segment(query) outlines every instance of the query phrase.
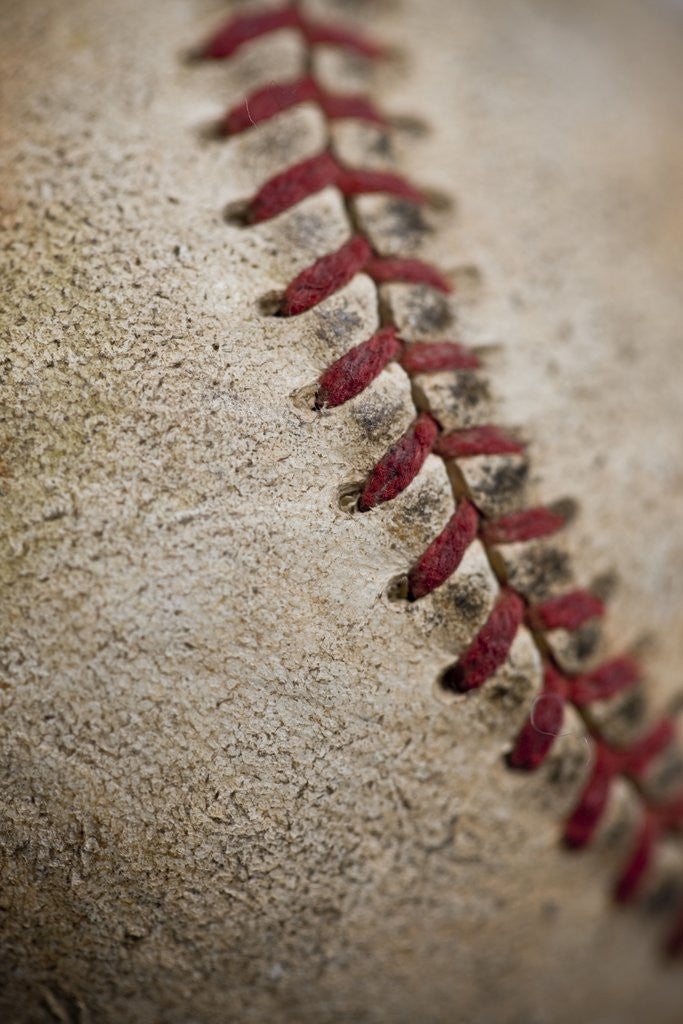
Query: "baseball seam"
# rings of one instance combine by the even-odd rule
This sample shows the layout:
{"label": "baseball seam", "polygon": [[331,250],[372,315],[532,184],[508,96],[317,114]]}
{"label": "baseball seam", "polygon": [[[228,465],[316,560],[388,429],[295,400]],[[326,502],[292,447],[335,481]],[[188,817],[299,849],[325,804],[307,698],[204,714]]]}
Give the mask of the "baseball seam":
{"label": "baseball seam", "polygon": [[[463,460],[480,455],[523,455],[525,446],[512,433],[488,422],[456,430],[445,430],[436,411],[417,397],[412,383],[416,416],[412,425],[370,471],[354,501],[359,514],[395,498],[416,478],[429,453],[443,459],[453,484],[454,514],[397,586],[396,597],[416,602],[443,584],[456,570],[471,543],[480,541],[501,590],[489,617],[464,653],[442,675],[441,684],[460,693],[479,689],[505,663],[520,626],[528,628],[544,668],[543,688],[507,759],[509,767],[532,772],[544,761],[561,730],[565,705],[571,705],[580,716],[594,752],[591,773],[564,828],[565,845],[584,848],[591,841],[603,817],[616,778],[626,779],[639,799],[641,820],[632,850],[613,888],[618,902],[635,900],[654,858],[657,842],[665,833],[683,830],[683,793],[665,802],[655,802],[642,784],[645,772],[675,737],[673,722],[665,717],[643,737],[621,748],[609,743],[589,705],[631,688],[639,681],[638,665],[631,655],[615,657],[589,672],[571,673],[561,668],[545,635],[555,628],[572,633],[604,615],[604,602],[596,592],[579,589],[535,603],[520,585],[511,586],[498,550],[509,544],[522,544],[558,533],[572,516],[567,503],[523,509],[494,519],[482,509],[462,470]],[[380,296],[380,285],[393,282],[416,283],[447,294],[452,290],[448,279],[437,269],[417,259],[386,258],[374,250],[358,224],[351,201],[357,194],[384,193],[418,205],[426,200],[422,192],[397,174],[349,167],[335,153],[329,123],[336,118],[354,118],[385,127],[390,122],[365,96],[332,94],[317,82],[312,65],[313,47],[323,42],[375,61],[386,54],[383,48],[353,31],[309,19],[295,1],[283,7],[231,18],[203,47],[199,56],[210,59],[226,59],[247,42],[283,28],[298,30],[305,43],[308,67],[301,78],[260,88],[228,112],[220,125],[224,135],[234,135],[299,103],[314,102],[320,107],[328,128],[324,151],[287,169],[267,181],[249,201],[233,213],[246,224],[268,220],[324,188],[334,185],[342,195],[352,235],[339,249],[321,257],[291,280],[280,300],[277,315],[290,317],[299,315],[334,294],[360,272],[374,280],[381,327],[371,338],[354,347],[320,374],[314,405],[317,410],[337,408],[364,391],[390,362],[398,362],[412,382],[418,373],[477,370],[481,364],[478,354],[453,341],[412,342],[404,340]],[[670,953],[683,952],[683,913],[667,940]]]}

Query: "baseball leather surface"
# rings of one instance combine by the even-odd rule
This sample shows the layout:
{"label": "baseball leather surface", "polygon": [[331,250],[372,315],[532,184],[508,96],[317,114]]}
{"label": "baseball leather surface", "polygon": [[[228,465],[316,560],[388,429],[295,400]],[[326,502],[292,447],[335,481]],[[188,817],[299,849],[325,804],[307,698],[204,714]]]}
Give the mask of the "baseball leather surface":
{"label": "baseball leather surface", "polygon": [[[683,967],[667,954],[683,909],[681,666],[683,662],[683,137],[683,21],[678,11],[633,0],[324,0],[302,4],[283,26],[245,40],[222,58],[196,59],[225,21],[265,5],[223,5],[210,0],[5,0],[2,9],[2,350],[0,742],[2,1011],[11,1024],[263,1024],[458,1024],[679,1024]],[[424,595],[409,572],[467,500],[476,530],[445,579]],[[356,272],[299,312],[288,286],[354,237],[373,250]],[[384,327],[387,358],[336,404],[320,387],[321,374]],[[251,201],[272,178],[326,151],[325,187],[309,187],[297,170],[293,201],[262,219]],[[538,608],[577,591],[606,609],[575,628],[541,628]],[[561,722],[532,772],[518,737],[537,748],[550,664],[562,677]],[[413,463],[391,501],[370,501],[372,470],[401,442]],[[303,77],[319,91],[260,119],[244,98]],[[504,431],[513,448],[452,459],[442,452],[482,424]],[[415,368],[416,343],[445,341],[472,366]],[[509,516],[539,508],[554,529],[514,537]],[[378,116],[336,116],[327,95],[362,97]],[[329,23],[380,45],[378,59],[316,28]],[[401,185],[370,189],[368,171],[390,174],[422,191],[421,204]],[[496,607],[522,615],[504,645]],[[231,108],[245,118],[240,130],[216,131]],[[591,820],[597,789],[604,757],[604,804]],[[347,387],[348,360],[331,380]]]}

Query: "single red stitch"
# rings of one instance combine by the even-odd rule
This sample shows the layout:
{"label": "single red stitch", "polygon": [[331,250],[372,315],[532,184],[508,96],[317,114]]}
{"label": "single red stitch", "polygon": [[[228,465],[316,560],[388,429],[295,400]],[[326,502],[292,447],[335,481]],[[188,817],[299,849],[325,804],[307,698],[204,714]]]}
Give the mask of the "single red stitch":
{"label": "single red stitch", "polygon": [[337,182],[339,174],[338,164],[329,152],[324,152],[301,162],[274,176],[263,185],[250,201],[248,205],[248,219],[253,223],[261,222],[273,217],[301,201],[305,198]]}
{"label": "single red stitch", "polygon": [[419,260],[411,259],[387,258],[372,257],[364,269],[378,284],[394,282],[413,283],[424,283],[444,293],[449,293],[453,290],[451,285],[443,275],[434,267]]}
{"label": "single red stitch", "polygon": [[655,848],[655,842],[660,834],[669,831],[680,831],[683,827],[683,795],[666,804],[645,807],[645,816],[635,846],[623,868],[615,888],[615,897],[618,902],[628,902],[636,896],[650,865]]}
{"label": "single red stitch", "polygon": [[545,664],[543,690],[535,701],[528,719],[518,735],[514,748],[508,756],[508,764],[514,768],[530,771],[535,770],[544,761],[561,729],[564,717],[564,704],[568,695],[568,684],[566,679],[552,664]]}
{"label": "single red stitch", "polygon": [[378,375],[388,362],[397,355],[401,348],[394,326],[379,329],[370,339],[354,347],[328,367],[320,377],[316,403],[320,407],[324,405],[334,407],[340,405],[354,397],[366,388]]}
{"label": "single red stitch", "polygon": [[438,426],[431,416],[425,413],[420,413],[415,422],[403,436],[375,466],[367,479],[358,501],[358,510],[364,512],[394,498],[409,485],[418,473],[431,449],[438,432]]}
{"label": "single red stitch", "polygon": [[669,956],[674,957],[680,957],[683,952],[683,909],[682,909],[674,926],[671,931],[666,944],[666,951]]}
{"label": "single red stitch", "polygon": [[534,607],[530,612],[530,616],[536,626],[542,629],[550,630],[560,628],[570,631],[575,631],[590,619],[602,617],[605,612],[605,606],[602,600],[591,592],[584,590],[576,590],[562,596],[550,599]]}
{"label": "single red stitch", "polygon": [[553,534],[562,528],[566,522],[566,518],[544,507],[537,507],[508,515],[497,520],[483,524],[481,533],[485,544],[496,545],[527,541],[544,537]]}
{"label": "single red stitch", "polygon": [[617,880],[614,890],[614,898],[619,903],[628,903],[636,896],[651,863],[655,843],[660,831],[655,815],[646,809],[645,818],[637,837],[634,849],[629,856]]}
{"label": "single red stitch", "polygon": [[480,365],[480,361],[476,354],[459,343],[447,341],[437,342],[416,342],[406,345],[400,361],[405,371],[410,375],[421,373],[455,369],[477,369]]}
{"label": "single red stitch", "polygon": [[584,846],[590,841],[605,809],[612,779],[619,774],[635,779],[640,777],[653,759],[661,753],[672,740],[674,733],[672,724],[665,720],[654,727],[649,734],[629,747],[617,749],[611,747],[598,737],[595,741],[595,761],[591,775],[586,784],[575,809],[567,822],[565,833],[565,842],[572,847]]}
{"label": "single red stitch", "polygon": [[656,841],[662,833],[669,831],[679,831],[683,825],[683,797],[667,805],[646,807],[644,819],[633,850],[627,860],[617,881],[614,894],[617,902],[623,903],[630,902],[636,896],[645,878],[655,850]]}
{"label": "single red stitch", "polygon": [[661,826],[664,830],[680,832],[683,831],[683,793],[669,802],[665,804],[657,806],[656,810]]}
{"label": "single red stitch", "polygon": [[240,133],[282,112],[307,102],[317,102],[330,120],[352,118],[386,126],[387,120],[363,95],[330,93],[319,86],[312,76],[308,75],[288,82],[272,83],[254,91],[244,100],[229,110],[221,122],[222,131],[227,135]]}
{"label": "single red stitch", "polygon": [[599,742],[595,744],[595,760],[591,774],[586,784],[575,809],[568,820],[565,828],[564,839],[567,846],[578,848],[587,844],[591,838],[606,806],[611,780],[618,769],[616,760],[611,751],[603,744]]}
{"label": "single red stitch", "polygon": [[209,59],[222,59],[230,56],[245,43],[284,28],[298,28],[309,45],[324,44],[336,46],[372,59],[381,57],[385,52],[380,46],[364,38],[359,34],[334,25],[310,21],[299,12],[294,3],[278,9],[236,16],[223,25],[206,43],[200,55]]}
{"label": "single red stitch", "polygon": [[388,125],[388,119],[380,112],[374,106],[368,99],[361,95],[351,94],[339,94],[327,92],[318,87],[318,101],[325,115],[332,120],[337,119],[351,118],[365,121],[382,126]]}
{"label": "single red stitch", "polygon": [[510,454],[523,454],[524,448],[522,444],[492,424],[458,430],[440,435],[434,451],[446,459],[451,459],[481,455]]}
{"label": "single red stitch", "polygon": [[415,202],[421,202],[421,195],[415,188],[398,175],[346,168],[341,165],[334,155],[326,151],[296,164],[274,176],[265,183],[250,201],[248,207],[248,219],[252,222],[260,222],[273,217],[329,185],[336,185],[345,196],[363,193],[384,192]]}
{"label": "single red stitch", "polygon": [[420,205],[424,200],[421,192],[399,175],[388,172],[358,168],[347,168],[339,166],[337,182],[339,188],[345,196],[382,192]]}
{"label": "single red stitch", "polygon": [[280,308],[281,315],[286,316],[298,315],[313,307],[343,287],[364,267],[371,255],[370,247],[365,239],[360,236],[354,236],[336,251],[321,257],[295,277],[286,289]]}
{"label": "single red stitch", "polygon": [[524,605],[522,599],[513,590],[506,588],[502,592],[487,621],[465,653],[456,664],[448,669],[442,677],[442,684],[447,688],[462,692],[478,688],[505,662],[524,615]]}
{"label": "single red stitch", "polygon": [[641,778],[649,766],[652,760],[664,751],[674,739],[675,729],[672,721],[668,719],[662,719],[650,732],[627,748],[621,751],[622,763],[621,771],[634,779]]}
{"label": "single red stitch", "polygon": [[273,10],[268,10],[251,14],[238,15],[228,20],[207,42],[202,50],[201,56],[211,59],[222,59],[230,56],[240,47],[249,41],[283,28],[299,26],[299,16],[294,4]]}
{"label": "single red stitch", "polygon": [[307,21],[300,17],[300,27],[310,45],[324,44],[336,46],[350,51],[369,59],[377,59],[386,55],[385,49],[355,32],[333,25],[324,23]]}
{"label": "single red stitch", "polygon": [[409,572],[408,579],[408,596],[411,601],[425,596],[445,582],[457,568],[470,545],[476,537],[478,525],[478,515],[473,505],[468,500],[462,500],[443,530],[431,543]]}
{"label": "single red stitch", "polygon": [[570,689],[570,699],[579,707],[596,700],[604,700],[633,685],[639,680],[639,672],[637,664],[631,657],[621,656],[610,660],[592,671],[575,677],[569,681]]}
{"label": "single red stitch", "polygon": [[244,100],[229,110],[222,120],[222,129],[225,134],[237,134],[294,106],[307,102],[319,100],[319,90],[311,75],[287,82],[272,83],[253,92]]}

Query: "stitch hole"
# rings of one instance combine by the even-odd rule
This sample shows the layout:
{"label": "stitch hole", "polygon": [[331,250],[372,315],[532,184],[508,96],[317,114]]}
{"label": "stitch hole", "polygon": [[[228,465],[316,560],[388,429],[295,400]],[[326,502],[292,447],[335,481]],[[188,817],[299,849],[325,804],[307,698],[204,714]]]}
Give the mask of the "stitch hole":
{"label": "stitch hole", "polygon": [[613,571],[607,571],[595,577],[589,585],[589,589],[605,603],[612,598],[617,590],[619,585],[619,579],[617,573]]}
{"label": "stitch hole", "polygon": [[223,217],[226,223],[238,227],[246,227],[250,225],[249,212],[249,203],[245,200],[236,200],[226,205],[223,211]]}
{"label": "stitch hole", "polygon": [[401,573],[394,576],[390,579],[383,592],[383,598],[387,604],[393,605],[406,603],[409,599],[409,583],[407,573]]}
{"label": "stitch hole", "polygon": [[420,138],[424,137],[430,133],[431,129],[430,125],[423,119],[418,116],[412,115],[399,115],[392,115],[389,120],[392,127],[416,138]]}
{"label": "stitch hole", "polygon": [[457,202],[451,196],[439,189],[428,187],[426,188],[422,187],[421,191],[428,205],[433,211],[446,213],[454,211],[457,206]]}
{"label": "stitch hole", "polygon": [[273,290],[262,295],[257,301],[257,308],[261,315],[271,317],[279,315],[282,301],[282,293],[278,291]]}
{"label": "stitch hole", "polygon": [[351,515],[358,511],[357,504],[363,485],[363,481],[354,481],[341,485],[338,489],[337,493],[338,497],[338,505],[341,510],[347,514]]}
{"label": "stitch hole", "polygon": [[442,683],[443,672],[434,679],[431,688],[432,695],[441,705],[450,705],[462,702],[466,700],[468,695],[460,693],[450,689],[445,688]]}
{"label": "stitch hole", "polygon": [[464,676],[461,666],[457,662],[446,667],[437,678],[437,682],[441,690],[449,694],[462,694],[461,686]]}
{"label": "stitch hole", "polygon": [[571,523],[577,516],[579,509],[578,503],[574,498],[566,497],[555,501],[548,506],[552,513],[559,516],[565,520],[565,524]]}
{"label": "stitch hole", "polygon": [[483,275],[480,269],[473,264],[457,266],[447,273],[447,275],[455,290],[458,299],[466,301],[471,301],[477,298],[483,286]]}
{"label": "stitch hole", "polygon": [[305,417],[307,421],[312,421],[318,418],[317,414],[320,410],[316,403],[316,398],[318,390],[318,383],[316,380],[296,389],[290,393],[290,400],[295,408],[301,412],[306,413]]}
{"label": "stitch hole", "polygon": [[225,136],[219,131],[219,122],[213,121],[204,122],[195,127],[194,132],[195,137],[200,143],[213,144],[224,140]]}

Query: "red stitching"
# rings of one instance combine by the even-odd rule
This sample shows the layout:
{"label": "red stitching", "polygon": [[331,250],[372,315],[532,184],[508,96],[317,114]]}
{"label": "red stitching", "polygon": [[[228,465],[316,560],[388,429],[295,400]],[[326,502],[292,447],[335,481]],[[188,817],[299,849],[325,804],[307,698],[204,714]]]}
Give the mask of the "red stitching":
{"label": "red stitching", "polygon": [[478,516],[475,508],[468,500],[462,500],[443,531],[434,539],[410,571],[408,578],[408,595],[410,600],[416,600],[426,595],[441,585],[456,570],[469,546],[476,537],[478,526]]}
{"label": "red stitching", "polygon": [[424,198],[420,191],[400,176],[390,172],[357,168],[348,168],[338,165],[336,184],[341,192],[348,197],[356,195],[375,193],[385,193],[418,204],[423,203]]}
{"label": "red stitching", "polygon": [[288,316],[297,315],[306,311],[330,296],[349,282],[367,263],[371,254],[370,246],[362,236],[354,236],[334,252],[321,257],[299,274],[287,287],[280,308],[281,315]]}
{"label": "red stitching", "polygon": [[230,19],[207,41],[201,51],[201,57],[212,59],[222,59],[230,56],[245,43],[283,28],[299,26],[296,8],[292,5],[281,8],[252,14],[238,15]]}
{"label": "red stitching", "polygon": [[380,330],[369,339],[353,348],[329,367],[320,377],[316,401],[318,408],[324,405],[331,407],[340,405],[354,397],[365,389],[378,375],[391,359],[395,358],[401,349],[401,344],[397,338],[395,328],[388,327]]}
{"label": "red stitching", "polygon": [[565,517],[543,507],[538,507],[511,514],[484,525],[482,535],[484,542],[489,545],[499,545],[516,542],[523,542],[548,536],[557,532],[564,526],[566,521]]}
{"label": "red stitching", "polygon": [[543,689],[517,739],[515,746],[507,760],[512,767],[533,770],[540,765],[549,751],[562,725],[564,703],[569,702],[580,708],[593,701],[606,699],[636,684],[639,679],[638,668],[632,658],[621,656],[604,663],[593,671],[571,677],[563,674],[551,663],[545,664]]}
{"label": "red stitching", "polygon": [[462,693],[481,687],[505,662],[520,625],[524,617],[524,601],[511,589],[504,588],[486,623],[469,647],[456,664],[450,667],[443,676],[443,684],[448,688]]}
{"label": "red stitching", "polygon": [[369,244],[363,236],[356,235],[334,252],[324,255],[302,271],[287,287],[280,308],[280,314],[284,316],[297,315],[308,310],[341,289],[360,271],[365,271],[376,281],[424,282],[444,292],[451,289],[436,269],[417,260],[384,260],[373,257]]}
{"label": "red stitching", "polygon": [[562,596],[548,600],[534,607],[532,611],[532,618],[537,628],[549,630],[561,628],[570,631],[576,631],[586,622],[592,619],[602,617],[605,612],[605,606],[603,601],[593,593],[583,590],[576,590]]}
{"label": "red stitching", "polygon": [[359,511],[368,511],[380,504],[393,499],[407,487],[417,475],[432,447],[438,432],[438,426],[431,416],[422,412],[411,427],[375,466],[369,475],[360,495],[357,506]]}
{"label": "red stitching", "polygon": [[[506,661],[520,625],[525,621],[545,651],[540,633],[558,628],[573,631],[604,614],[604,602],[587,590],[576,590],[530,607],[514,589],[503,586],[490,616],[459,660],[442,674],[443,685],[462,692],[480,688]],[[523,455],[525,445],[493,424],[443,433],[431,414],[424,412],[370,472],[357,502],[358,511],[367,511],[394,498],[413,481],[430,451],[449,461],[480,455]],[[454,571],[477,535],[492,558],[488,547],[548,537],[564,526],[568,517],[548,508],[530,508],[487,522],[470,499],[462,499],[444,529],[430,544],[408,573],[407,598],[417,601],[441,586]],[[638,666],[630,656],[615,657],[590,672],[571,675],[561,672],[547,653],[542,690],[507,759],[511,767],[531,771],[543,763],[562,727],[565,703],[580,711],[593,701],[608,699],[638,682]],[[410,375],[446,370],[475,370],[481,365],[477,354],[452,341],[402,343],[393,325],[387,325],[332,364],[320,376],[315,406],[335,407],[359,395],[393,359]],[[385,258],[373,253],[367,240],[358,234],[305,269],[286,287],[279,314],[290,317],[304,312],[338,291],[362,270],[378,284],[395,281],[425,284],[447,294],[451,283],[435,268],[418,260]],[[345,168],[330,151],[294,165],[266,182],[248,204],[247,217],[253,222],[270,218],[331,184],[345,196],[381,191],[420,203],[420,192],[398,175],[361,168]],[[587,727],[596,753],[592,772],[565,827],[565,843],[578,847],[588,844],[602,818],[615,777],[627,777],[637,785],[652,760],[671,742],[674,727],[665,719],[645,737],[623,749],[614,749],[603,739],[594,724]],[[348,116],[385,125],[386,120],[364,96],[329,94],[309,73],[296,80],[260,88],[226,114],[221,126],[226,134],[236,133],[303,102],[316,102],[328,119]],[[382,48],[340,27],[310,21],[292,3],[280,9],[232,18],[203,48],[205,58],[228,57],[246,42],[282,28],[298,29],[309,47],[321,43],[338,46],[369,58],[381,56]],[[634,847],[615,885],[615,899],[622,901],[634,898],[651,862],[656,841],[663,832],[683,829],[683,795],[664,805],[654,805],[639,788],[644,818]],[[669,936],[669,952],[683,952],[683,913]]]}
{"label": "red stitching", "polygon": [[566,824],[564,838],[568,846],[579,847],[586,845],[592,837],[605,811],[613,779],[619,775],[639,779],[651,761],[668,746],[673,737],[673,728],[670,722],[662,721],[648,735],[631,746],[620,750],[611,747],[599,737],[595,739],[595,759],[592,771],[575,808]]}
{"label": "red stitching", "polygon": [[683,912],[679,916],[675,925],[671,931],[666,946],[666,950],[669,955],[673,957],[680,957],[683,952]]}
{"label": "red stitching", "polygon": [[295,3],[279,9],[233,17],[208,40],[200,51],[200,56],[209,59],[222,59],[232,56],[243,44],[284,28],[294,28],[299,30],[309,45],[324,44],[340,47],[370,59],[380,58],[384,52],[382,48],[359,34],[334,25],[316,22],[307,18],[298,11]]}
{"label": "red stitching", "polygon": [[435,268],[419,260],[411,259],[385,258],[371,257],[364,269],[373,279],[377,284],[394,282],[427,284],[437,290],[447,294],[453,290],[448,280]]}
{"label": "red stitching", "polygon": [[615,900],[620,903],[625,903],[633,900],[642,884],[646,872],[651,862],[655,841],[661,833],[655,818],[650,811],[646,810],[645,819],[637,836],[634,848],[623,867],[615,885],[614,892]]}
{"label": "red stitching", "polygon": [[440,435],[434,451],[445,459],[456,459],[470,456],[504,454],[522,454],[525,448],[515,439],[495,426],[491,425],[484,425],[478,427],[463,429]]}
{"label": "red stitching", "polygon": [[513,749],[508,756],[508,762],[511,767],[529,771],[534,770],[541,764],[549,752],[562,727],[564,716],[564,705],[568,695],[568,680],[563,676],[550,664],[545,665],[543,690],[535,702],[527,721],[520,731]]}
{"label": "red stitching", "polygon": [[635,684],[639,679],[639,671],[636,663],[630,656],[621,656],[612,659],[589,673],[580,674],[572,679],[570,689],[571,699],[577,706],[584,706],[596,700],[604,700]]}
{"label": "red stitching", "polygon": [[358,34],[340,27],[328,24],[311,22],[300,18],[300,28],[310,45],[320,44],[333,45],[350,51],[369,59],[376,59],[382,57],[386,52],[383,48]]}
{"label": "red stitching", "polygon": [[478,356],[462,345],[449,341],[437,342],[415,342],[407,345],[400,360],[402,366],[409,375],[450,369],[476,369],[481,365]]}
{"label": "red stitching", "polygon": [[286,110],[307,102],[316,102],[328,119],[353,118],[380,125],[386,125],[387,120],[368,99],[361,95],[331,93],[323,89],[311,76],[307,75],[289,82],[273,83],[256,90],[226,113],[221,123],[221,130],[227,135],[240,133]]}
{"label": "red stitching", "polygon": [[276,175],[265,183],[247,205],[247,219],[255,223],[269,219],[325,188],[334,184],[346,197],[365,193],[384,192],[419,204],[423,201],[420,192],[398,175],[385,172],[346,168],[329,152],[324,152],[299,163]]}

